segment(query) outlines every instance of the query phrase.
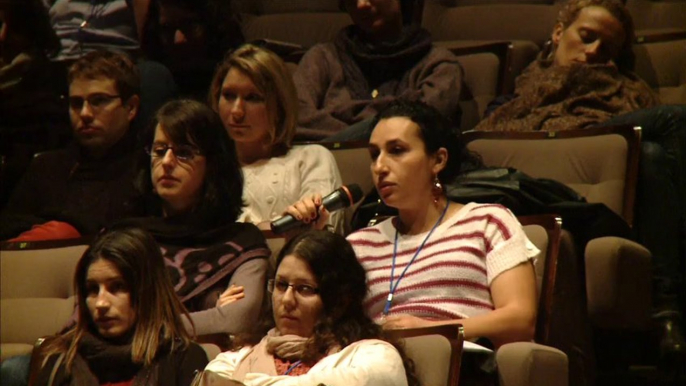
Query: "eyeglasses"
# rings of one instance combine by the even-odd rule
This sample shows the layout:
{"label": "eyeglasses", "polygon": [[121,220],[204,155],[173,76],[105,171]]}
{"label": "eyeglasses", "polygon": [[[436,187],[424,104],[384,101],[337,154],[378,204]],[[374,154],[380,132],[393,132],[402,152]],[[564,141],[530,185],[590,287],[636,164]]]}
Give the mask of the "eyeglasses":
{"label": "eyeglasses", "polygon": [[145,150],[152,158],[163,158],[167,154],[168,150],[172,150],[172,152],[177,159],[181,161],[187,162],[193,160],[196,155],[202,155],[201,151],[195,147],[190,145],[184,145],[172,146],[165,144],[154,144],[151,146],[147,146]]}
{"label": "eyeglasses", "polygon": [[319,289],[306,284],[291,284],[285,281],[272,279],[269,279],[267,289],[270,293],[284,294],[290,286],[297,294],[302,297],[311,297],[316,295],[319,293]]}
{"label": "eyeglasses", "polygon": [[84,103],[87,102],[90,107],[94,112],[98,112],[115,100],[122,97],[119,95],[112,95],[100,93],[92,94],[84,98],[82,97],[69,97],[68,102],[71,109],[76,110],[82,110]]}

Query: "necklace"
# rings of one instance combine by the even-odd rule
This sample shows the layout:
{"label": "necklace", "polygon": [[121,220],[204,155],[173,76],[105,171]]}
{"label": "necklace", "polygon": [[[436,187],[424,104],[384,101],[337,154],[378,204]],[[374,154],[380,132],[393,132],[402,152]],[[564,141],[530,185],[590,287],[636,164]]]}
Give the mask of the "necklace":
{"label": "necklace", "polygon": [[422,242],[409,263],[402,272],[394,285],[394,275],[397,253],[398,236],[399,234],[397,227],[396,228],[393,253],[392,258],[392,262],[389,294],[386,301],[383,312],[384,317],[388,315],[392,302],[394,294],[400,282],[409,268],[415,260],[434,231],[442,221],[449,207],[450,201],[447,201],[446,205],[440,216],[432,228]]}
{"label": "necklace", "polygon": [[288,375],[296,368],[302,364],[302,360],[299,360],[295,362],[285,371],[284,375]]}

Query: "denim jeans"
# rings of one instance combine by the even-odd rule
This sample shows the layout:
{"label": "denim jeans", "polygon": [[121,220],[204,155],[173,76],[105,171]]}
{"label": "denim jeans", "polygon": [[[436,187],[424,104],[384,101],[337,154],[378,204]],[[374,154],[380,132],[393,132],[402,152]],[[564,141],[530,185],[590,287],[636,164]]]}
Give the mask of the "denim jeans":
{"label": "denim jeans", "polygon": [[[664,105],[617,116],[601,125],[605,126],[623,124],[629,124],[642,127],[642,139],[634,224],[638,241],[651,251],[653,257],[654,297],[656,312],[671,311],[684,311],[684,280],[686,273],[686,105]],[[682,303],[678,305],[680,296]]]}
{"label": "denim jeans", "polygon": [[5,359],[0,365],[0,384],[3,386],[27,386],[29,376],[31,355],[24,355],[16,356]]}

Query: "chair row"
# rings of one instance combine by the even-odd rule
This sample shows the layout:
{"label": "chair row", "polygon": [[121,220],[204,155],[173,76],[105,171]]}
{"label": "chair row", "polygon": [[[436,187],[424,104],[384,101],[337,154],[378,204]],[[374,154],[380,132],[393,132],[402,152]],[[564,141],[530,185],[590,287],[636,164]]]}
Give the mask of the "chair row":
{"label": "chair row", "polygon": [[[86,238],[67,242],[4,243],[0,258],[2,277],[2,295],[0,299],[2,334],[1,359],[33,352],[31,368],[35,374],[41,359],[37,356],[43,336],[54,334],[72,314],[74,297],[71,281],[78,260],[86,247]],[[545,345],[549,339],[554,302],[555,281],[560,235],[560,221],[552,216],[522,217],[526,234],[542,252],[536,259],[536,273],[539,296],[539,314],[536,327],[536,343],[522,342],[508,344],[500,348],[496,354],[499,371],[500,386],[530,385],[567,386],[567,357],[562,351]],[[454,386],[458,384],[463,346],[463,335],[459,324],[428,328],[395,330],[390,333],[391,337],[403,340],[409,357],[415,362],[415,370],[423,385]],[[275,254],[282,245],[284,240],[269,236],[268,241]],[[206,344],[202,346],[211,360],[220,351],[216,346]]]}
{"label": "chair row", "polygon": [[[417,12],[423,26],[431,32],[435,40],[528,40],[540,45],[549,38],[558,13],[565,2],[561,0],[414,0],[415,6],[424,12]],[[331,40],[340,28],[351,23],[347,14],[340,9],[338,0],[296,0],[292,1],[268,0],[239,0],[237,5],[242,14],[242,28],[247,40],[266,38],[277,39],[295,43],[308,47],[314,44]],[[626,5],[634,19],[635,26],[638,31],[645,30],[686,29],[686,1],[627,0]]]}

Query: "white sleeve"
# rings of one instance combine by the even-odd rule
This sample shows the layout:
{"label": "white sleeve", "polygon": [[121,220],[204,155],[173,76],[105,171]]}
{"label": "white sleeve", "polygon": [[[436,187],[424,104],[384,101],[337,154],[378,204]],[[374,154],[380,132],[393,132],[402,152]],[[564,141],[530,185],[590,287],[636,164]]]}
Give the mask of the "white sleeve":
{"label": "white sleeve", "polygon": [[311,386],[321,384],[329,386],[407,386],[407,381],[401,357],[395,348],[387,342],[377,340],[359,341],[340,352],[325,358],[312,368],[307,374],[299,376],[270,376],[259,374],[248,374],[244,383],[249,386]]}
{"label": "white sleeve", "polygon": [[[301,148],[298,162],[301,178],[301,184],[300,199],[318,193],[325,196],[341,186],[342,182],[341,176],[335,160],[331,152],[322,146],[318,145],[306,145]],[[332,213],[329,221],[329,225],[333,226],[336,233],[343,234],[344,228],[345,210],[340,210]]]}
{"label": "white sleeve", "polygon": [[213,373],[223,378],[232,379],[233,374],[240,363],[251,351],[253,347],[246,347],[236,351],[229,351],[221,353],[206,366],[205,370]]}

